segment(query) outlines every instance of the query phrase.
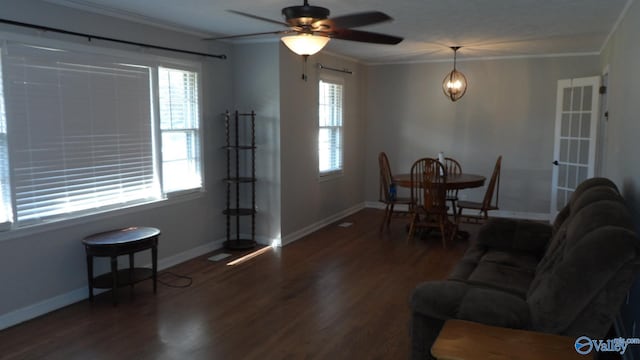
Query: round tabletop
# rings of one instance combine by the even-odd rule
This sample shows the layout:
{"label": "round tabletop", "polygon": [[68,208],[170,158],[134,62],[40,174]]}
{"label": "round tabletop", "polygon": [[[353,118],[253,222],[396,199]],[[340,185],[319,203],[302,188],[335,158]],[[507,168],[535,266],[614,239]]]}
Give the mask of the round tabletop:
{"label": "round tabletop", "polygon": [[103,246],[116,245],[148,239],[159,235],[161,230],[151,227],[129,227],[121,229],[104,232],[92,235],[85,238],[81,241],[86,245],[93,246]]}
{"label": "round tabletop", "polygon": [[[481,175],[463,173],[456,175],[448,175],[446,179],[446,185],[447,189],[459,189],[479,187],[483,186],[486,179],[485,177]],[[393,176],[393,180],[398,186],[405,187],[411,187],[411,178],[410,174],[406,173],[407,174],[398,174]]]}

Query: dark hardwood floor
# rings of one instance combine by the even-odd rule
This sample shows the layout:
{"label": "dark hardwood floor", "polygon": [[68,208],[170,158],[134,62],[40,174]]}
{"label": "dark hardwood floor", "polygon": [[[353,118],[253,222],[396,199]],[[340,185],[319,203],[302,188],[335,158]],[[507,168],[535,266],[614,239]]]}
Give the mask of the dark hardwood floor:
{"label": "dark hardwood floor", "polygon": [[[409,355],[409,299],[412,289],[421,281],[444,278],[468,246],[468,240],[458,239],[443,249],[439,235],[406,242],[406,219],[394,219],[389,231],[379,232],[380,210],[366,209],[280,249],[271,249],[239,265],[227,266],[228,259],[218,262],[206,260],[211,254],[188,261],[161,273],[160,278],[166,282],[180,284],[184,281],[172,277],[167,271],[192,277],[193,283],[189,288],[174,288],[158,284],[158,292],[154,296],[150,280],[136,285],[134,298],[130,299],[128,289],[120,289],[118,307],[112,306],[109,292],[98,295],[93,303],[84,301],[0,332],[0,359],[329,359],[407,359]],[[337,225],[345,221],[352,222],[353,226],[344,228]],[[474,233],[478,225],[468,225],[464,228]]]}

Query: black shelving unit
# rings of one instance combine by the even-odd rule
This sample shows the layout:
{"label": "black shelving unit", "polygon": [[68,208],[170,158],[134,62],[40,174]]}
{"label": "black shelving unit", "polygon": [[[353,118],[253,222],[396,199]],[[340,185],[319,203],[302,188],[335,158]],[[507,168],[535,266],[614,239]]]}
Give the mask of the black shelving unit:
{"label": "black shelving unit", "polygon": [[[226,217],[226,240],[223,246],[230,250],[243,250],[250,249],[256,246],[255,235],[255,218],[256,214],[255,199],[255,186],[256,182],[255,167],[255,112],[243,113],[236,111],[231,115],[228,111],[224,114],[225,124],[226,140],[227,170],[225,181],[226,185],[226,207],[223,212]],[[251,223],[251,230],[250,237],[241,238],[241,225],[242,219],[248,219]],[[241,207],[241,193],[247,193],[249,190],[251,207]],[[235,233],[232,238],[232,222],[235,222]]]}

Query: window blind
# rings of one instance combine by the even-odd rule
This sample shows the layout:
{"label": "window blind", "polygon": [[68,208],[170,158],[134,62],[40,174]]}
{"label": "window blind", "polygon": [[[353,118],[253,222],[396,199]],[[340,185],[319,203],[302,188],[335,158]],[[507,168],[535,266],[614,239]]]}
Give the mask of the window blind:
{"label": "window blind", "polygon": [[343,114],[343,86],[340,84],[332,83],[324,81],[320,81],[319,94],[319,173],[325,173],[342,170],[342,136]]}
{"label": "window blind", "polygon": [[160,194],[154,163],[152,116],[151,111],[150,68],[129,63],[115,57],[14,43],[9,43],[6,48],[4,65],[6,118],[10,139],[9,145],[17,220],[21,224],[45,220],[83,211],[118,207],[159,198]]}

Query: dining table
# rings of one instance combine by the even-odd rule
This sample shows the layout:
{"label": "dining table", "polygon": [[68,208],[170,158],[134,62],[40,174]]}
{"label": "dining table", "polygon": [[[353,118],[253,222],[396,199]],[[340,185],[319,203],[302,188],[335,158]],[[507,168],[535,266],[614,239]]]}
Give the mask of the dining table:
{"label": "dining table", "polygon": [[[458,190],[470,188],[482,187],[485,183],[486,177],[481,175],[466,173],[462,173],[458,174],[451,174],[447,175],[445,185],[447,190]],[[392,180],[397,186],[409,188],[411,187],[411,174],[407,173],[392,175]],[[468,239],[470,235],[467,231],[460,231],[458,228],[458,221],[456,220],[454,224],[455,229],[454,232],[454,237],[458,237],[464,239]],[[454,208],[454,218],[455,216],[455,210]]]}
{"label": "dining table", "polygon": [[[446,180],[446,186],[447,190],[458,190],[462,189],[480,187],[484,185],[486,177],[481,175],[466,173],[460,173],[462,174],[447,175]],[[401,174],[397,174],[392,177],[392,180],[397,186],[411,188],[411,175],[408,173],[403,173]]]}

